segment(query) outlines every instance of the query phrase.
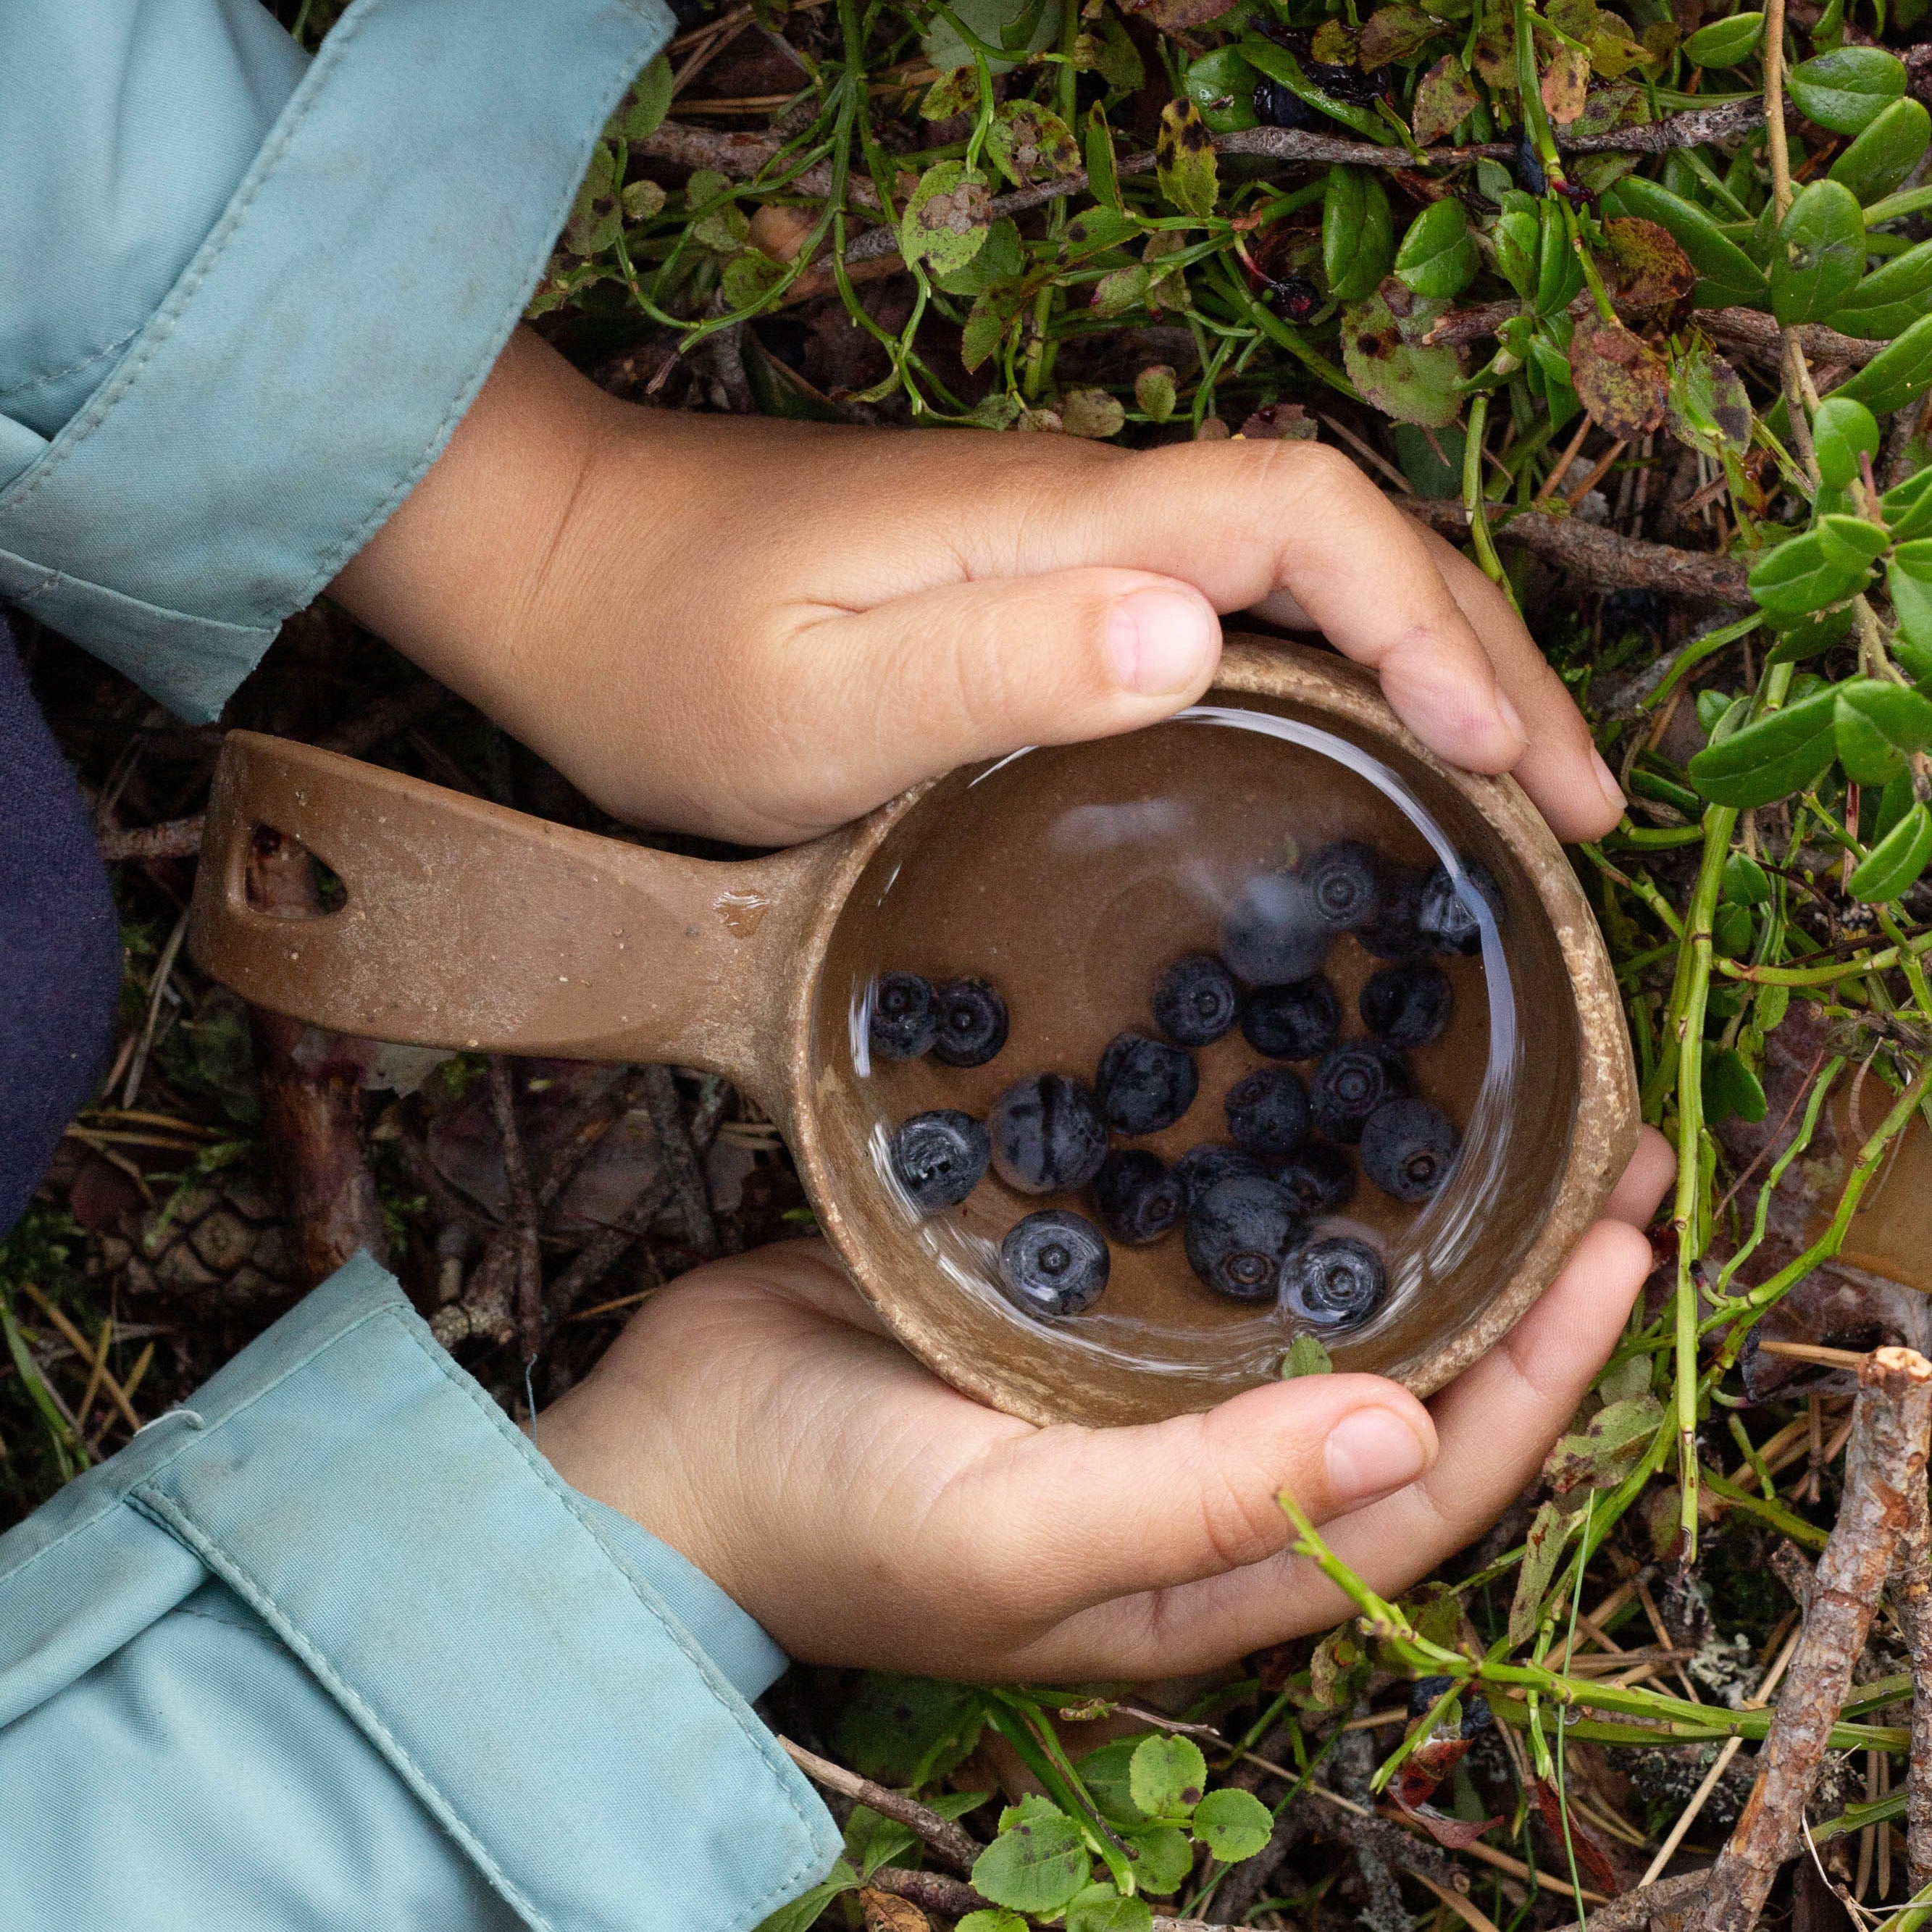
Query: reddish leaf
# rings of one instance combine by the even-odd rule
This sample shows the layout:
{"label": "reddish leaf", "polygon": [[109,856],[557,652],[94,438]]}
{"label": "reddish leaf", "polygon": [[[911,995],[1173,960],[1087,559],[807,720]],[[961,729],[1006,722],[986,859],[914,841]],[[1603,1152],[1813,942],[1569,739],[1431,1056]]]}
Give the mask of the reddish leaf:
{"label": "reddish leaf", "polygon": [[1689,303],[1697,278],[1694,268],[1677,240],[1658,224],[1638,218],[1616,218],[1604,223],[1610,293],[1619,314],[1636,317],[1678,309]]}
{"label": "reddish leaf", "polygon": [[1578,398],[1592,419],[1613,438],[1631,441],[1661,425],[1668,398],[1668,370],[1663,357],[1624,326],[1578,323],[1569,354],[1573,380]]}
{"label": "reddish leaf", "polygon": [[1313,440],[1318,438],[1318,426],[1302,404],[1293,403],[1268,404],[1252,413],[1243,424],[1240,434],[1246,440]]}
{"label": "reddish leaf", "polygon": [[1444,138],[1480,104],[1480,98],[1461,60],[1451,53],[1436,62],[1418,83],[1412,114],[1412,130],[1418,142],[1427,146]]}
{"label": "reddish leaf", "polygon": [[1576,121],[1583,111],[1591,72],[1590,57],[1587,50],[1560,45],[1544,71],[1540,86],[1541,98],[1551,120],[1562,125]]}
{"label": "reddish leaf", "polygon": [[1436,1842],[1446,1849],[1458,1851],[1468,1849],[1491,1830],[1508,1822],[1503,1814],[1481,1821],[1467,1821],[1449,1816],[1432,1807],[1421,1807],[1406,1814],[1421,1826]]}
{"label": "reddish leaf", "polygon": [[[1603,1847],[1585,1831],[1573,1815],[1569,1818],[1568,1837],[1574,1853],[1579,1875],[1592,1887],[1614,1898],[1622,1889],[1622,1882]],[[1565,1840],[1564,1808],[1561,1795],[1550,1780],[1538,1778],[1536,1784],[1536,1796],[1543,1822],[1560,1844]]]}
{"label": "reddish leaf", "polygon": [[1212,20],[1228,11],[1234,0],[1124,0],[1124,9],[1146,20],[1166,33],[1180,32]]}
{"label": "reddish leaf", "polygon": [[1468,1748],[1468,1741],[1459,1737],[1431,1738],[1423,1743],[1404,1761],[1388,1785],[1389,1795],[1403,1811],[1414,1813],[1431,1798],[1443,1780],[1450,1776]]}

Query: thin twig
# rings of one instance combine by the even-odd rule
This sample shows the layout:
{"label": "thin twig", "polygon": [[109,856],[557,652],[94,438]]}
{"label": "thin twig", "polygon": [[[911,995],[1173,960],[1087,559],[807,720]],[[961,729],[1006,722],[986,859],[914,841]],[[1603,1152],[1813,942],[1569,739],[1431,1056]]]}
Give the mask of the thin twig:
{"label": "thin twig", "polygon": [[1911,1485],[1907,1494],[1906,1517],[1896,1546],[1891,1593],[1898,1622],[1907,1644],[1913,1688],[1906,1807],[1907,1851],[1910,1888],[1916,1895],[1932,1883],[1932,1524],[1924,1484]]}
{"label": "thin twig", "polygon": [[514,1088],[508,1060],[501,1054],[488,1056],[489,1092],[494,1118],[502,1147],[507,1186],[508,1211],[514,1250],[515,1321],[525,1363],[533,1362],[541,1348],[542,1336],[542,1280],[536,1197],[515,1114]]}
{"label": "thin twig", "polygon": [[815,1784],[851,1798],[912,1830],[934,1852],[960,1873],[969,1874],[984,1847],[960,1826],[926,1805],[802,1748],[788,1738],[779,1737],[780,1747]]}

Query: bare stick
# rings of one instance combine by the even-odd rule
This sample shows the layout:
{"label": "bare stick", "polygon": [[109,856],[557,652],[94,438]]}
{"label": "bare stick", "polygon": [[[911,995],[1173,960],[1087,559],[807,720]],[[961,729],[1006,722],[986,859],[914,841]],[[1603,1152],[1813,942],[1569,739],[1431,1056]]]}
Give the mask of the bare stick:
{"label": "bare stick", "polygon": [[1912,1484],[1908,1492],[1906,1516],[1896,1546],[1892,1596],[1898,1622],[1906,1641],[1913,1686],[1906,1814],[1910,1889],[1916,1896],[1932,1884],[1932,1524],[1924,1484]]}
{"label": "bare stick", "polygon": [[778,1740],[787,1754],[814,1783],[853,1799],[911,1829],[935,1853],[958,1872],[969,1874],[984,1847],[961,1826],[927,1806],[803,1749],[787,1738]]}
{"label": "bare stick", "polygon": [[494,1053],[488,1057],[489,1091],[494,1117],[502,1145],[507,1185],[508,1208],[514,1249],[515,1318],[524,1361],[532,1362],[541,1348],[542,1282],[535,1194],[515,1114],[513,1084],[507,1058]]}

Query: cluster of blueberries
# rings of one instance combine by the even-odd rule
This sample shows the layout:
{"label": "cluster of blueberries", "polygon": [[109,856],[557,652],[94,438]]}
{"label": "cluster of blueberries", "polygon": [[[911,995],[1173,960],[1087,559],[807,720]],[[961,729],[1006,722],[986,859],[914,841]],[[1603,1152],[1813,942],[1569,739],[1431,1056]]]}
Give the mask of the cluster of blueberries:
{"label": "cluster of blueberries", "polygon": [[[956,1108],[932,1109],[905,1120],[891,1142],[894,1173],[916,1208],[932,1214],[962,1203],[991,1167],[1014,1190],[1038,1196],[1090,1188],[1107,1235],[1126,1245],[1148,1246],[1180,1228],[1188,1263],[1206,1286],[1238,1302],[1286,1302],[1304,1322],[1333,1330],[1372,1315],[1388,1292],[1382,1256],[1352,1237],[1307,1239],[1310,1222],[1345,1206],[1357,1186],[1351,1146],[1370,1180],[1395,1200],[1419,1204],[1441,1188],[1459,1150],[1456,1130],[1441,1110],[1420,1096],[1403,1052],[1437,1040],[1451,1017],[1451,987],[1435,958],[1478,952],[1481,922],[1464,895],[1478,894],[1500,923],[1501,894],[1480,864],[1421,870],[1388,866],[1366,844],[1345,841],[1324,847],[1300,867],[1251,878],[1226,911],[1218,955],[1188,956],[1161,974],[1151,1003],[1160,1039],[1124,1031],[1101,1054],[1093,1086],[1058,1072],[1028,1075],[1004,1089],[984,1123]],[[955,1067],[984,1064],[1005,1044],[1009,1024],[1004,998],[983,979],[932,984],[917,975],[892,972],[875,982],[868,1035],[874,1053],[895,1060],[932,1055]],[[1042,1318],[1072,1316],[1094,1305],[1111,1272],[1107,1237],[1084,1214],[1051,1208],[1025,1216],[1001,1245],[1002,1276],[1016,1303]],[[1192,1053],[1238,1026],[1250,1046],[1271,1062],[1316,1062],[1306,1082],[1285,1064],[1264,1066],[1237,1082],[1224,1100],[1229,1141],[1197,1144],[1168,1168],[1146,1148],[1112,1148],[1112,1136],[1155,1134],[1182,1118],[1197,1097],[1199,1077]],[[1322,967],[1344,932],[1381,960],[1358,1002],[1370,1039],[1341,1042],[1341,1004]]]}

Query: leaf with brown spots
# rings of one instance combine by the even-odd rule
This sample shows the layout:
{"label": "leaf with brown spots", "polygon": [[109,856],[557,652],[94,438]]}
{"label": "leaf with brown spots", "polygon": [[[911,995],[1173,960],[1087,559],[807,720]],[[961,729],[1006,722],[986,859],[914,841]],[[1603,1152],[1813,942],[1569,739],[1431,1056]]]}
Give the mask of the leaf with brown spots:
{"label": "leaf with brown spots", "polygon": [[1059,410],[1064,434],[1088,440],[1105,440],[1118,434],[1124,424],[1125,412],[1122,403],[1108,392],[1100,388],[1084,388],[1066,392],[1060,398]]}
{"label": "leaf with brown spots", "polygon": [[1400,1809],[1412,1814],[1432,1798],[1439,1785],[1452,1774],[1468,1748],[1468,1742],[1458,1736],[1430,1737],[1416,1748],[1399,1768],[1388,1787],[1389,1795]]}
{"label": "leaf with brown spots", "polygon": [[1561,43],[1542,74],[1540,92],[1550,120],[1564,126],[1576,121],[1583,111],[1591,73],[1591,60],[1587,50]]}
{"label": "leaf with brown spots", "polygon": [[1228,11],[1234,0],[1123,0],[1123,10],[1144,20],[1166,34],[1178,33],[1213,20]]}
{"label": "leaf with brown spots", "polygon": [[1726,452],[1741,457],[1749,448],[1754,421],[1750,398],[1742,380],[1727,361],[1700,345],[1675,356],[1671,366],[1666,421],[1670,434],[1684,445],[1716,460]]}
{"label": "leaf with brown spots", "polygon": [[1637,319],[1663,313],[1667,318],[1689,304],[1696,281],[1696,271],[1678,242],[1660,225],[1642,218],[1624,217],[1604,221],[1606,279],[1614,306],[1621,315]]}
{"label": "leaf with brown spots", "polygon": [[1420,298],[1390,277],[1366,300],[1345,305],[1342,319],[1342,340],[1346,371],[1364,400],[1396,419],[1430,428],[1446,428],[1458,415],[1462,364],[1457,352],[1450,346],[1423,346],[1420,340],[1449,305],[1445,300]]}
{"label": "leaf with brown spots", "polygon": [[1418,8],[1403,3],[1381,7],[1364,23],[1358,37],[1357,62],[1366,73],[1388,63],[1409,59],[1430,40],[1448,30],[1448,23],[1432,18]]}
{"label": "leaf with brown spots", "polygon": [[936,276],[952,273],[970,262],[985,244],[989,231],[990,199],[986,175],[956,160],[942,161],[924,172],[908,201],[901,224],[901,251],[908,265],[923,261]]}
{"label": "leaf with brown spots", "polygon": [[868,1886],[860,1889],[856,1895],[863,1916],[866,1932],[931,1932],[931,1924],[924,1912],[911,1900]]}
{"label": "leaf with brown spots", "polygon": [[1359,31],[1338,19],[1331,19],[1324,21],[1314,34],[1310,47],[1310,57],[1317,62],[1336,66],[1358,65],[1360,51]]}
{"label": "leaf with brown spots", "polygon": [[1291,402],[1268,404],[1252,413],[1242,424],[1240,434],[1246,440],[1318,440],[1318,426],[1302,404]]}
{"label": "leaf with brown spots", "polygon": [[1182,212],[1204,218],[1212,213],[1219,195],[1218,169],[1211,136],[1192,100],[1169,101],[1162,109],[1156,152],[1159,184],[1165,198]]}
{"label": "leaf with brown spots", "polygon": [[1460,58],[1450,53],[1436,62],[1423,76],[1417,87],[1412,114],[1412,130],[1418,143],[1428,146],[1443,140],[1480,104],[1480,98]]}
{"label": "leaf with brown spots", "polygon": [[1078,172],[1082,165],[1078,146],[1070,128],[1058,115],[1030,101],[1008,102],[1000,108],[988,132],[985,151],[996,166],[1018,187],[1028,187],[1039,180]]}
{"label": "leaf with brown spots", "polygon": [[1668,395],[1668,372],[1664,358],[1622,323],[1607,325],[1588,319],[1576,326],[1569,352],[1574,388],[1588,414],[1612,438],[1628,442],[1655,429],[1663,422]]}

